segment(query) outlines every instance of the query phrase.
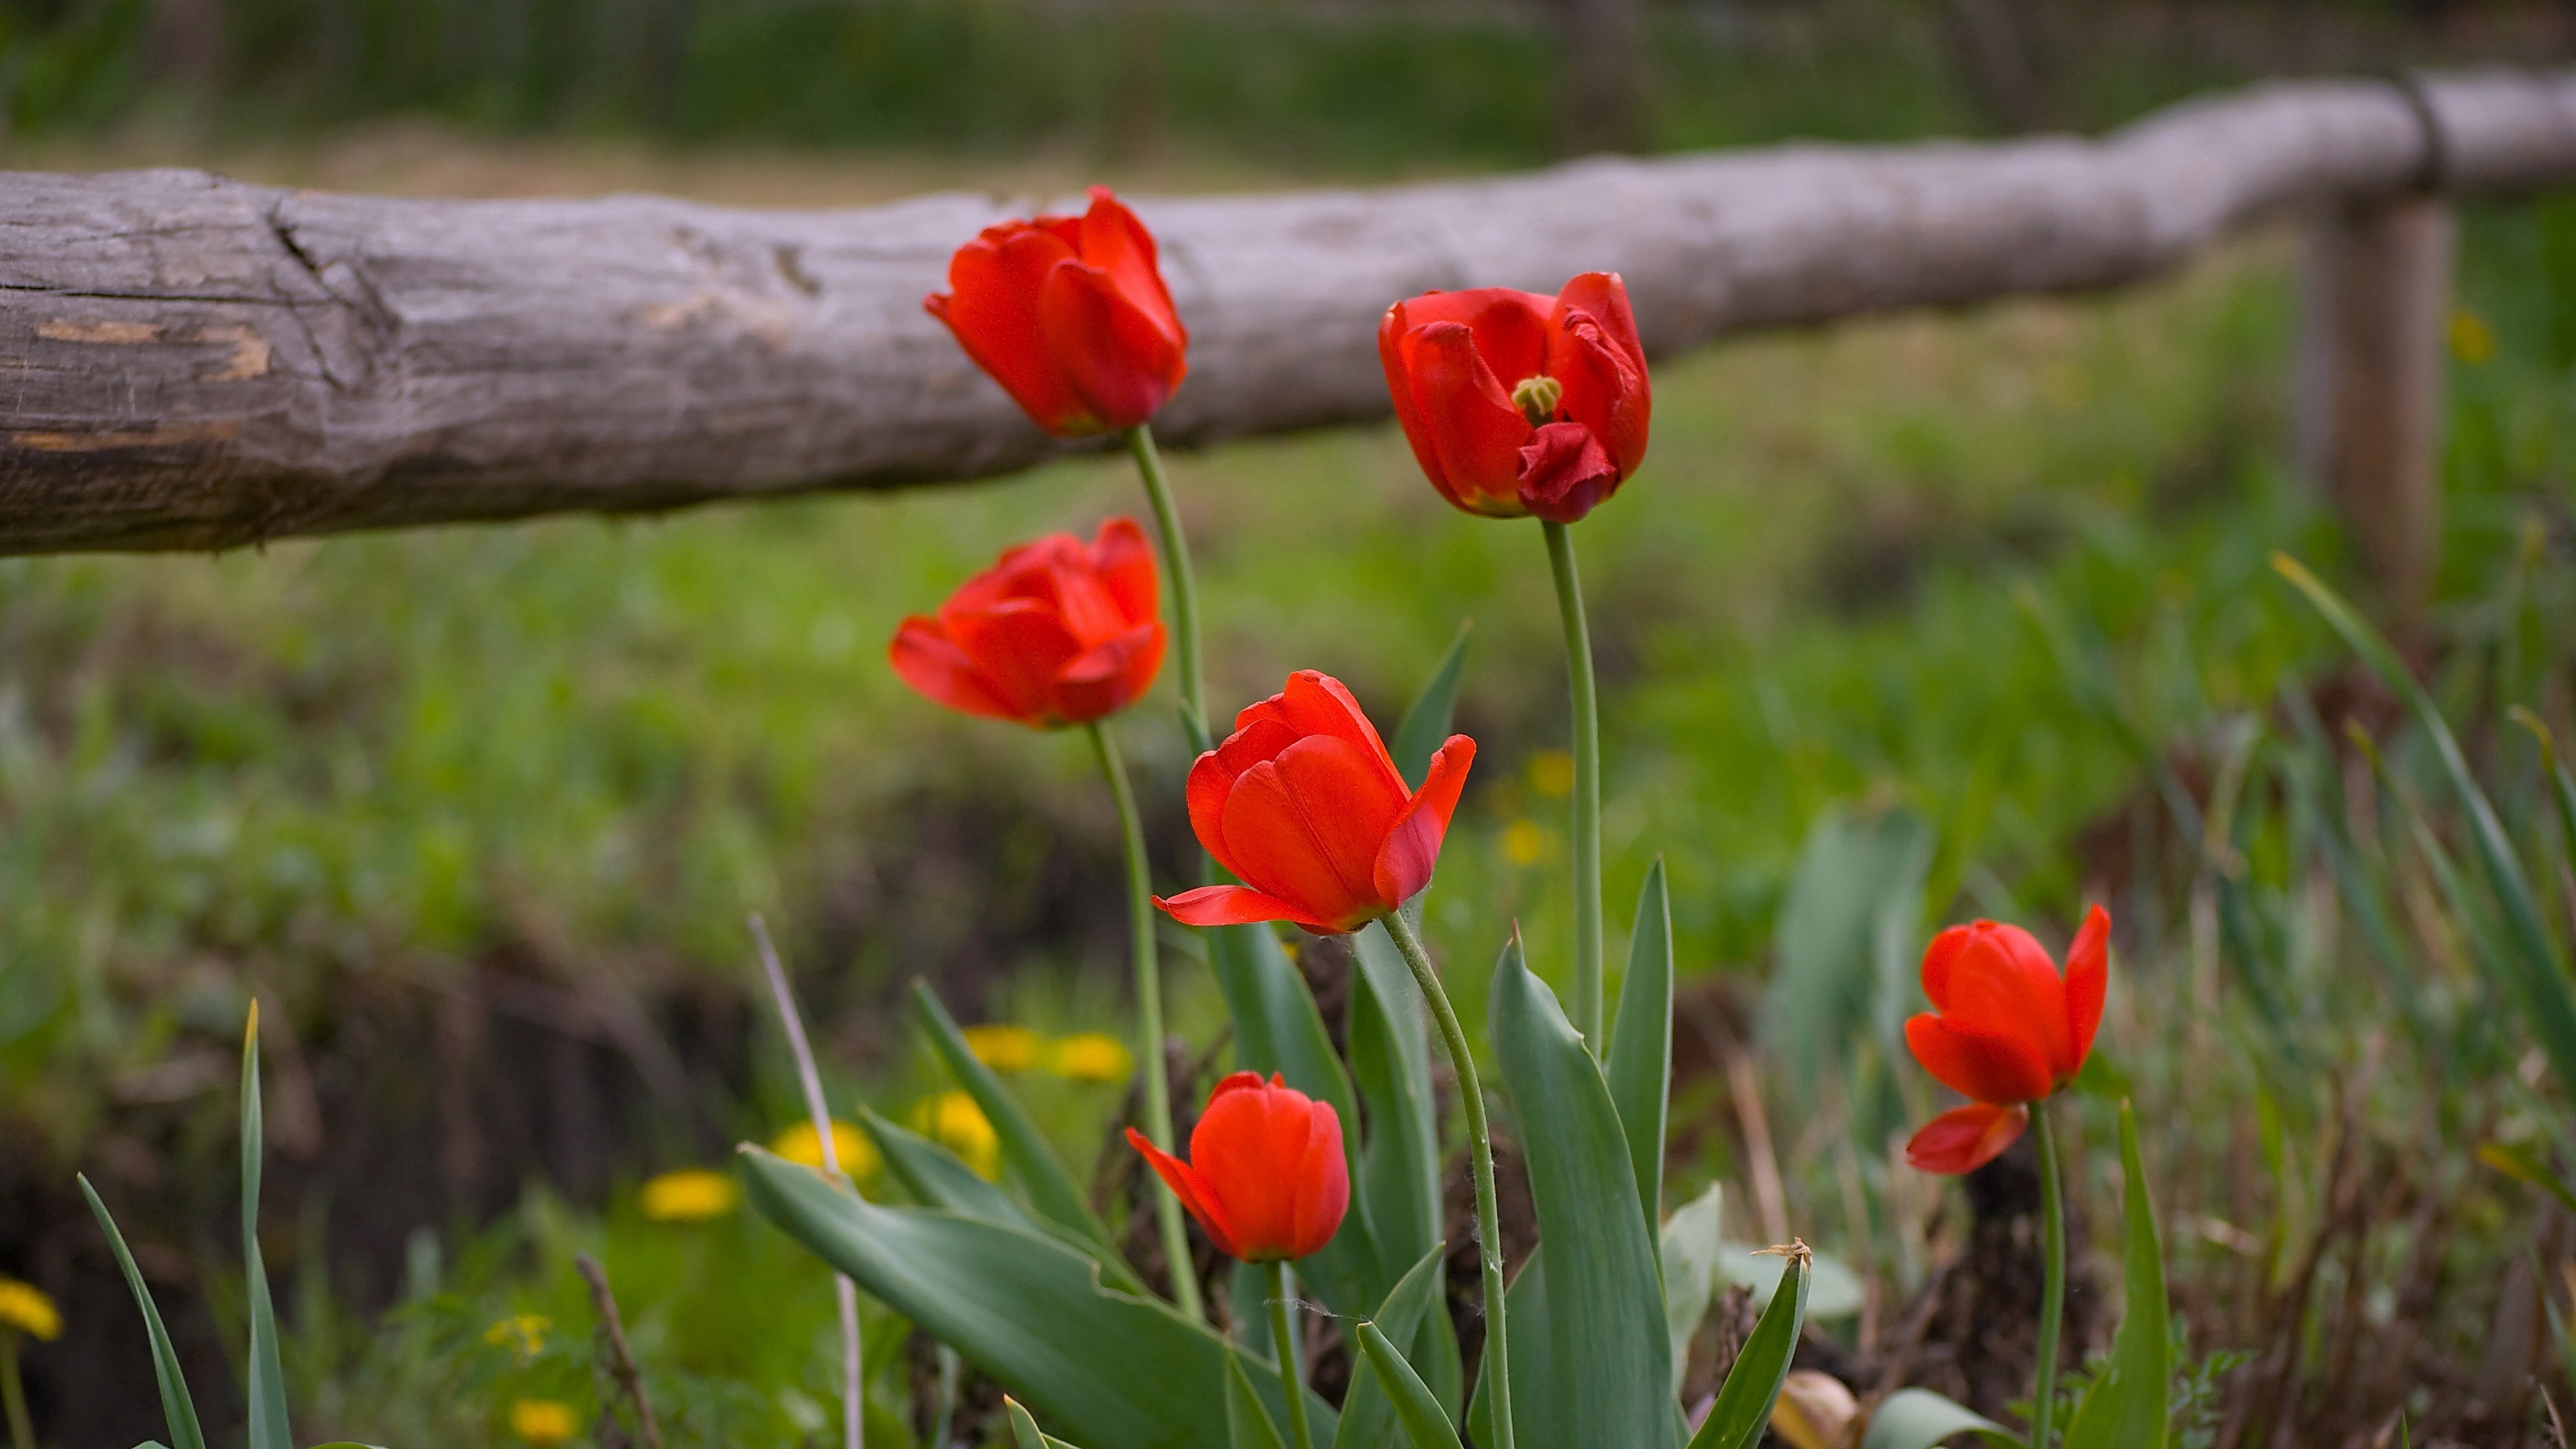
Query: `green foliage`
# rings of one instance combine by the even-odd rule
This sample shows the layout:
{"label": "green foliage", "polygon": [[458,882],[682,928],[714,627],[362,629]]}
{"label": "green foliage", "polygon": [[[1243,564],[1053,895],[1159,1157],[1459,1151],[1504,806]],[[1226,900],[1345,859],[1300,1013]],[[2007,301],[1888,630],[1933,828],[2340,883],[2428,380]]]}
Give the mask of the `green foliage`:
{"label": "green foliage", "polygon": [[2169,1441],[2169,1405],[2173,1384],[2174,1363],[2162,1247],[2142,1159],[2134,1109],[2124,1102],[2120,1114],[2120,1137],[2125,1203],[2124,1316],[2115,1334],[2108,1362],[2094,1379],[2067,1423],[2065,1449],[2162,1449]]}
{"label": "green foliage", "polygon": [[1790,1370],[1796,1344],[1805,1320],[1809,1282],[1805,1253],[1792,1249],[1786,1258],[1782,1278],[1739,1353],[1698,1432],[1691,1437],[1688,1449],[1754,1449],[1765,1433],[1782,1386]]}
{"label": "green foliage", "polygon": [[1460,1449],[1460,1440],[1444,1409],[1375,1322],[1362,1321],[1354,1328],[1364,1359],[1381,1382],[1390,1386],[1396,1413],[1413,1449]]}
{"label": "green foliage", "polygon": [[1612,1101],[1626,1136],[1633,1174],[1650,1242],[1660,1225],[1667,1112],[1670,1099],[1674,966],[1669,900],[1662,860],[1651,863],[1640,891],[1629,954],[1603,1067]]}

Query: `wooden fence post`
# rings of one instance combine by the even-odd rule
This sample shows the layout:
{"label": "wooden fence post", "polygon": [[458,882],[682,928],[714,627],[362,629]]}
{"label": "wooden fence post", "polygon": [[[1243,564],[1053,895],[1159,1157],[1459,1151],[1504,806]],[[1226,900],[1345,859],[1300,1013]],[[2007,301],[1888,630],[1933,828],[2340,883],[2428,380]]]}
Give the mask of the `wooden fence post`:
{"label": "wooden fence post", "polygon": [[2428,598],[2438,554],[2445,353],[2455,241],[2453,213],[2439,196],[2412,195],[2330,207],[2310,225],[2297,405],[2300,464],[2341,510],[2351,542],[2386,617],[2402,626],[2413,621]]}

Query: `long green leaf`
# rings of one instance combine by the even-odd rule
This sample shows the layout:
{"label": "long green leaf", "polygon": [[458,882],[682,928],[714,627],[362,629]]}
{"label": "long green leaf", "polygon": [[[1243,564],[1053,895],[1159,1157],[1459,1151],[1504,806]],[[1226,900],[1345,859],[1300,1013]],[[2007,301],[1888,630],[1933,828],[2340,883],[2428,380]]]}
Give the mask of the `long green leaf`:
{"label": "long green leaf", "polygon": [[2576,997],[2542,923],[2537,900],[2500,818],[2474,779],[2463,752],[2436,705],[2391,647],[2330,588],[2293,559],[2276,553],[2273,566],[2306,595],[2336,631],[2404,700],[2431,742],[2469,822],[2479,860],[2504,914],[2508,937],[2520,961],[2532,1028],[2564,1090],[2576,1090]]}
{"label": "long green leaf", "polygon": [[1430,1066],[1427,1015],[1420,991],[1382,923],[1373,923],[1352,937],[1359,965],[1352,995],[1349,1036],[1352,1075],[1366,1114],[1367,1134],[1354,1187],[1368,1205],[1377,1251],[1384,1267],[1413,1262],[1441,1239],[1440,1157],[1436,1100]]}
{"label": "long green leaf", "polygon": [[2571,869],[2576,869],[2576,774],[2571,774],[2567,764],[2558,754],[2553,734],[2536,713],[2524,706],[2515,705],[2508,712],[2509,716],[2533,734],[2541,751],[2543,767],[2551,782],[2566,856]]}
{"label": "long green leaf", "polygon": [[[1333,1449],[1389,1449],[1397,1426],[1397,1410],[1386,1385],[1365,1356],[1353,1368]],[[1415,1342],[1426,1317],[1445,1286],[1443,1246],[1435,1244],[1399,1283],[1371,1321],[1392,1338],[1407,1343]]]}
{"label": "long green leaf", "polygon": [[1640,892],[1627,967],[1604,1067],[1609,1092],[1622,1124],[1650,1243],[1654,1242],[1661,1216],[1664,1137],[1670,1089],[1674,958],[1664,862],[1659,856],[1650,866]]}
{"label": "long green leaf", "polygon": [[1712,1184],[1701,1196],[1677,1210],[1661,1227],[1659,1248],[1664,1280],[1668,1338],[1672,1357],[1674,1397],[1679,1398],[1688,1346],[1707,1314],[1722,1281],[1717,1260],[1722,1248],[1723,1184]]}
{"label": "long green leaf", "polygon": [[2119,1122],[2124,1177],[2125,1309],[2105,1370],[2094,1380],[2069,1423],[2064,1441],[2065,1449],[2161,1449],[2166,1444],[2173,1370],[2168,1305],[2160,1243],[2140,1152],[2134,1111],[2124,1102]]}
{"label": "long green leaf", "polygon": [[[738,1158],[753,1207],[877,1299],[959,1354],[1049,1422],[1062,1425],[1078,1442],[1132,1449],[1226,1449],[1225,1360],[1237,1356],[1275,1418],[1285,1406],[1273,1364],[1232,1347],[1167,1304],[1104,1287],[1094,1262],[1052,1238],[942,1210],[874,1205],[811,1170],[747,1146]],[[1334,1409],[1310,1392],[1307,1411],[1320,1436],[1329,1436],[1338,1422]]]}
{"label": "long green leaf", "polygon": [[1005,1403],[1013,1431],[1015,1449],[1075,1449],[1072,1445],[1042,1432],[1024,1405],[1006,1396]]}
{"label": "long green leaf", "polygon": [[1456,698],[1473,622],[1463,619],[1432,675],[1402,716],[1392,743],[1391,755],[1404,780],[1418,789],[1426,773],[1430,759],[1451,732]]}
{"label": "long green leaf", "polygon": [[2021,1441],[2002,1426],[1933,1391],[1907,1387],[1891,1395],[1872,1414],[1858,1449],[1931,1449],[1965,1433],[1977,1433],[1995,1445],[2019,1447]]}
{"label": "long green leaf", "polygon": [[[1843,1055],[1854,1032],[1869,1026],[1892,1042],[1913,1002],[1911,983],[1900,970],[1881,972],[1882,941],[1895,941],[1900,957],[1918,941],[1923,898],[1936,843],[1934,830],[1920,815],[1900,809],[1865,817],[1838,808],[1823,815],[1810,830],[1776,922],[1776,963],[1761,1005],[1761,1039],[1773,1059],[1789,1064],[1804,1086],[1813,1087],[1818,1072]],[[1892,989],[1882,993],[1882,974],[1893,974]]]}
{"label": "long green leaf", "polygon": [[991,1068],[976,1058],[957,1025],[926,982],[916,980],[913,993],[917,1019],[927,1039],[964,1090],[974,1098],[995,1131],[1006,1168],[1036,1211],[1050,1220],[1091,1238],[1114,1253],[1114,1240],[1051,1145]]}
{"label": "long green leaf", "polygon": [[[1352,1087],[1307,983],[1268,925],[1207,929],[1211,961],[1234,1028],[1236,1061],[1243,1069],[1282,1076],[1288,1085],[1334,1107],[1343,1123],[1347,1171],[1355,1182],[1364,1180],[1363,1137]],[[1368,1198],[1355,1195],[1342,1227],[1325,1249],[1299,1263],[1299,1275],[1336,1313],[1360,1314],[1379,1301],[1414,1253],[1408,1252],[1392,1271],[1380,1262]]]}
{"label": "long green leaf", "polygon": [[1238,1357],[1229,1356],[1226,1362],[1226,1387],[1225,1402],[1228,1437],[1231,1449],[1284,1449],[1280,1434]]}
{"label": "long green leaf", "polygon": [[1787,1376],[1804,1321],[1809,1279],[1803,1256],[1790,1256],[1781,1280],[1721,1386],[1708,1415],[1687,1449],[1753,1449],[1767,1428],[1773,1408]]}
{"label": "long green leaf", "polygon": [[1389,1386],[1397,1417],[1414,1449],[1462,1449],[1457,1433],[1438,1401],[1376,1324],[1362,1320],[1355,1329],[1364,1359],[1382,1381]]}
{"label": "long green leaf", "polygon": [[249,1010],[243,1045],[240,1094],[243,1257],[249,1322],[247,1439],[250,1449],[293,1449],[277,1325],[258,1235],[262,1161],[264,1149],[258,1045],[259,1015],[255,998]]}
{"label": "long green leaf", "polygon": [[[1501,953],[1488,1002],[1500,1080],[1510,1096],[1546,1258],[1547,1312],[1530,1316],[1512,1312],[1514,1429],[1523,1449],[1577,1449],[1609,1443],[1628,1449],[1658,1449],[1673,1442],[1670,1354],[1659,1273],[1621,1123],[1599,1068],[1548,988],[1527,970],[1517,937]],[[1547,1391],[1522,1393],[1521,1345],[1536,1351]]]}
{"label": "long green leaf", "polygon": [[1094,1238],[1034,1213],[1002,1189],[977,1174],[944,1145],[887,1120],[862,1105],[859,1123],[875,1144],[889,1171],[912,1195],[926,1205],[1049,1236],[1090,1257],[1101,1266],[1104,1282],[1122,1291],[1143,1294],[1146,1288],[1126,1263]]}
{"label": "long green leaf", "polygon": [[130,1250],[109,1212],[84,1174],[75,1179],[95,1218],[106,1237],[144,1317],[153,1357],[155,1376],[173,1449],[206,1449],[206,1442],[172,1340]]}

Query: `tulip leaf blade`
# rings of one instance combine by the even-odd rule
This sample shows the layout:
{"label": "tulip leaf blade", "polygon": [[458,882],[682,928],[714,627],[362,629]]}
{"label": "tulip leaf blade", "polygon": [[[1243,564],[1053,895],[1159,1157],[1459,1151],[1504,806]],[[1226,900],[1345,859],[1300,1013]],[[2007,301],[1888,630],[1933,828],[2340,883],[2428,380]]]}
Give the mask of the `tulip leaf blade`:
{"label": "tulip leaf blade", "polygon": [[[1373,1363],[1363,1355],[1353,1368],[1333,1449],[1390,1449],[1402,1410]],[[1444,1283],[1443,1245],[1435,1244],[1398,1283],[1370,1321],[1389,1342],[1414,1343]]]}
{"label": "tulip leaf blade", "polygon": [[1516,936],[1500,955],[1489,997],[1489,1019],[1500,1079],[1514,1110],[1541,1239],[1546,1244],[1545,1313],[1524,1315],[1508,1299],[1515,1438],[1529,1449],[1566,1449],[1605,1442],[1635,1449],[1664,1449],[1672,1440],[1670,1349],[1655,1249],[1643,1214],[1625,1133],[1601,1070],[1550,989],[1528,970]]}
{"label": "tulip leaf blade", "polygon": [[1780,1282],[1730,1369],[1700,1430],[1690,1441],[1688,1449],[1751,1449],[1760,1441],[1787,1376],[1805,1317],[1810,1278],[1803,1245],[1790,1250]]}
{"label": "tulip leaf blade", "polygon": [[2173,1364],[2165,1278],[2159,1236],[2142,1162],[2134,1109],[2124,1102],[2120,1115],[2120,1140],[2124,1180],[2124,1292],[2127,1304],[2104,1371],[2094,1379],[2067,1426],[2064,1449],[2161,1449],[2166,1443]]}
{"label": "tulip leaf blade", "polygon": [[1074,1449],[1076,1447],[1041,1431],[1026,1407],[1005,1395],[1005,1403],[1012,1429],[1015,1449]]}
{"label": "tulip leaf blade", "polygon": [[107,1208],[85,1175],[76,1175],[76,1182],[108,1242],[144,1317],[165,1419],[174,1449],[206,1449],[206,1442],[172,1339],[127,1244]]}
{"label": "tulip leaf blade", "polygon": [[1375,1322],[1360,1320],[1355,1329],[1364,1360],[1382,1384],[1387,1385],[1397,1419],[1413,1449],[1462,1449],[1457,1432],[1438,1400]]}
{"label": "tulip leaf blade", "polygon": [[1660,856],[1650,865],[1640,892],[1628,960],[1604,1068],[1609,1092],[1625,1134],[1649,1243],[1656,1245],[1661,1209],[1664,1140],[1671,1078],[1672,1000],[1674,962],[1665,863]]}
{"label": "tulip leaf blade", "polygon": [[[1245,1070],[1281,1076],[1289,1086],[1333,1107],[1344,1125],[1345,1164],[1354,1183],[1363,1178],[1362,1143],[1354,1092],[1307,982],[1268,925],[1207,928],[1211,961],[1234,1028],[1237,1063]],[[1380,1299],[1394,1276],[1381,1270],[1367,1199],[1355,1193],[1343,1225],[1323,1250],[1299,1262],[1299,1274],[1336,1313],[1362,1313]]]}
{"label": "tulip leaf blade", "polygon": [[993,1070],[975,1056],[955,1022],[926,981],[915,980],[913,993],[917,1019],[932,1047],[962,1088],[974,1099],[994,1129],[1006,1167],[1037,1213],[1092,1240],[1114,1253],[1114,1241],[1059,1156]]}
{"label": "tulip leaf blade", "polygon": [[243,1257],[244,1285],[248,1309],[248,1449],[294,1449],[289,1423],[278,1329],[258,1236],[264,1133],[258,1047],[259,1009],[255,998],[249,1009],[243,1041],[240,1092]]}
{"label": "tulip leaf blade", "polygon": [[1382,923],[1374,922],[1352,937],[1358,966],[1349,1019],[1350,1068],[1369,1128],[1354,1175],[1355,1196],[1368,1205],[1368,1224],[1383,1275],[1416,1260],[1442,1238],[1439,1133],[1429,1045],[1429,1018],[1418,987]]}
{"label": "tulip leaf blade", "polygon": [[1285,1449],[1279,1432],[1247,1374],[1240,1357],[1229,1355],[1226,1362],[1226,1387],[1225,1402],[1228,1436],[1231,1449]]}
{"label": "tulip leaf blade", "polygon": [[1451,732],[1458,689],[1473,625],[1472,618],[1462,620],[1442,658],[1399,722],[1390,755],[1408,787],[1419,789],[1427,772],[1430,760]]}
{"label": "tulip leaf blade", "polygon": [[980,1176],[944,1145],[889,1121],[862,1104],[859,1121],[897,1181],[925,1205],[1051,1237],[1100,1263],[1105,1283],[1122,1291],[1143,1294],[1144,1286],[1124,1261],[1096,1240],[1031,1211],[999,1187]]}
{"label": "tulip leaf blade", "polygon": [[[1243,1352],[1164,1302],[1103,1287],[1094,1261],[1051,1237],[941,1209],[875,1205],[819,1172],[746,1145],[736,1159],[754,1209],[906,1320],[957,1352],[1005,1390],[1083,1443],[1148,1446],[1152,1449],[1231,1449],[1225,1431],[1225,1359],[1238,1358],[1268,1409],[1285,1411],[1275,1369],[1269,1361]],[[1328,1436],[1339,1422],[1333,1407],[1309,1392],[1309,1421]]]}
{"label": "tulip leaf blade", "polygon": [[2274,554],[2273,568],[2304,594],[2339,636],[2397,693],[2429,740],[2467,820],[2478,857],[2504,917],[2521,994],[2533,1031],[2563,1089],[2576,1091],[2576,997],[2544,927],[2535,893],[2500,817],[2472,774],[2467,759],[2436,704],[2393,648],[2330,587],[2288,555]]}
{"label": "tulip leaf blade", "polygon": [[1664,1279],[1668,1338],[1671,1347],[1674,1396],[1679,1397],[1688,1344],[1707,1314],[1723,1280],[1718,1267],[1718,1255],[1722,1251],[1723,1183],[1714,1183],[1697,1198],[1678,1209],[1660,1228],[1659,1251]]}
{"label": "tulip leaf blade", "polygon": [[1933,1449],[1965,1433],[1976,1433],[1994,1445],[2020,1449],[2021,1440],[2000,1425],[1942,1395],[1926,1389],[1908,1387],[1891,1394],[1871,1415],[1858,1449]]}

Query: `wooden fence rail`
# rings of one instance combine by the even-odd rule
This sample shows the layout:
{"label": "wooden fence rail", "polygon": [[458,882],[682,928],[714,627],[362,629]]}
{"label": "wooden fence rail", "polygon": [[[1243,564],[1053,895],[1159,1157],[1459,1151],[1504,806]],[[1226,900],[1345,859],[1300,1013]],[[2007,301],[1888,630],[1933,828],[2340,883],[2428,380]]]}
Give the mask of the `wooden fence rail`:
{"label": "wooden fence rail", "polygon": [[[955,244],[1011,207],[954,194],[856,211],[748,211],[651,198],[452,202],[327,195],[248,185],[189,171],[0,176],[0,552],[216,548],[287,535],[967,479],[1024,467],[1060,446],[1028,426],[919,308]],[[1867,148],[1795,146],[1650,160],[1593,160],[1511,178],[1381,189],[1142,201],[1192,338],[1192,373],[1158,427],[1180,443],[1361,420],[1386,412],[1373,329],[1388,302],[1426,289],[1502,283],[1549,291],[1581,269],[1624,272],[1649,349],[1665,354],[1734,331],[2017,294],[2107,287],[2159,273],[2235,227],[2299,208],[2362,239],[2338,250],[2318,329],[2365,363],[2310,371],[2319,405],[2381,426],[2312,428],[2352,497],[2422,486],[2388,455],[2425,449],[2425,427],[2388,416],[2389,350],[2422,346],[2423,276],[2448,250],[2384,235],[2386,217],[2438,195],[2511,193],[2576,181],[2576,71],[2269,85],[2171,108],[2105,138]]]}

